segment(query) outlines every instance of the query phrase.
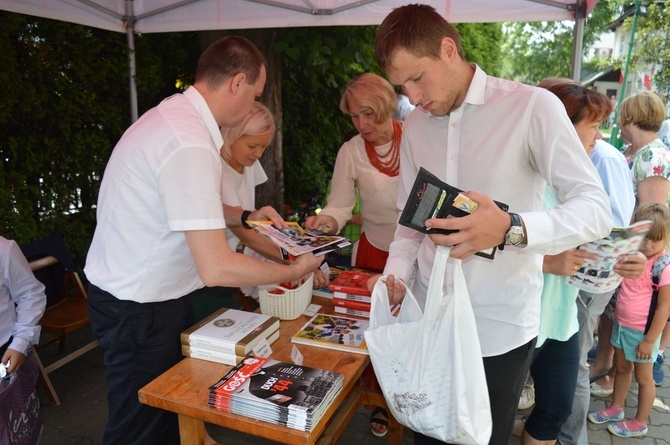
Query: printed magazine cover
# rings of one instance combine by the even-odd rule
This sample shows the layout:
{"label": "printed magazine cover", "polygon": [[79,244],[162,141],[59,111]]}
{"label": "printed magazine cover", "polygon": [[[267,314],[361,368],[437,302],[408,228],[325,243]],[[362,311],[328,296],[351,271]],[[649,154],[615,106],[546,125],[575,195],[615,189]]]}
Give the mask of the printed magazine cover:
{"label": "printed magazine cover", "polygon": [[615,289],[621,282],[623,278],[613,270],[619,256],[637,253],[652,225],[651,221],[641,221],[624,228],[614,228],[608,236],[602,239],[581,245],[578,248],[598,255],[598,260],[585,260],[582,267],[572,276],[566,277],[566,283],[590,292],[601,293]]}
{"label": "printed magazine cover", "polygon": [[305,230],[297,222],[287,222],[289,228],[283,229],[276,228],[270,221],[247,221],[247,224],[259,233],[268,237],[276,244],[287,253],[295,257],[311,251],[314,255],[321,255],[347,246],[351,244],[348,239],[314,230]]}
{"label": "printed magazine cover", "polygon": [[310,431],[319,420],[342,387],[344,377],[341,373],[258,357],[245,359],[209,389],[209,405],[215,408],[304,431]]}
{"label": "printed magazine cover", "polygon": [[293,343],[351,352],[368,355],[365,339],[364,331],[368,329],[370,321],[361,319],[353,318],[334,314],[330,315],[321,313],[317,313],[301,329],[292,336],[291,340]]}

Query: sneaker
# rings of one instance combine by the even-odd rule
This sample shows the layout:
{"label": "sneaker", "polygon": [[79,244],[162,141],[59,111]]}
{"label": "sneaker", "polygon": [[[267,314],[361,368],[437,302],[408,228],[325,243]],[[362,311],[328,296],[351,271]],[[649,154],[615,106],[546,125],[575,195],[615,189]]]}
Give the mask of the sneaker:
{"label": "sneaker", "polygon": [[641,437],[646,435],[648,431],[647,425],[643,425],[639,428],[635,428],[630,426],[630,422],[623,421],[613,424],[608,425],[608,429],[613,435],[626,438],[629,437]]}
{"label": "sneaker", "polygon": [[606,410],[602,410],[591,413],[587,416],[590,421],[595,424],[601,424],[613,421],[623,421],[624,417],[624,413],[623,408],[620,412],[614,415],[608,415]]}
{"label": "sneaker", "polygon": [[665,374],[663,367],[664,363],[664,356],[659,354],[653,366],[653,379],[656,386],[662,386],[664,382]]}
{"label": "sneaker", "polygon": [[590,392],[592,396],[599,397],[603,398],[611,396],[613,392],[613,388],[605,388],[601,386],[596,382],[592,382],[590,386]]}
{"label": "sneaker", "polygon": [[518,410],[525,410],[530,408],[534,406],[535,402],[535,394],[534,385],[524,385],[524,387],[518,403]]}
{"label": "sneaker", "polygon": [[587,361],[590,362],[594,362],[596,358],[597,354],[597,348],[593,348],[589,350],[587,354]]}

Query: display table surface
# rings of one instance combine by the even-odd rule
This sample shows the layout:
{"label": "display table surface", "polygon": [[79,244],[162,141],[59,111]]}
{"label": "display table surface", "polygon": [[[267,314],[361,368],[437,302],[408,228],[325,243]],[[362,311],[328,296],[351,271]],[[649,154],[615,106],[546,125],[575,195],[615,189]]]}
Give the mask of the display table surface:
{"label": "display table surface", "polygon": [[[361,403],[380,402],[379,395],[365,390],[357,383],[369,361],[368,355],[359,354],[303,345],[297,345],[303,356],[303,365],[339,372],[344,375],[343,387],[322,418],[311,431],[306,432],[222,411],[208,406],[208,389],[230,370],[231,366],[190,358],[186,358],[138,391],[140,403],[177,413],[179,418],[179,426],[182,445],[202,445],[205,437],[204,421],[234,430],[286,444],[334,444]],[[271,345],[273,352],[270,358],[289,362],[293,344],[290,339],[310,318],[302,315],[295,320],[280,322],[280,339]],[[389,443],[402,443],[402,429],[390,418],[389,433]],[[321,312],[331,313],[333,309],[331,300],[315,296],[312,302],[322,306]]]}

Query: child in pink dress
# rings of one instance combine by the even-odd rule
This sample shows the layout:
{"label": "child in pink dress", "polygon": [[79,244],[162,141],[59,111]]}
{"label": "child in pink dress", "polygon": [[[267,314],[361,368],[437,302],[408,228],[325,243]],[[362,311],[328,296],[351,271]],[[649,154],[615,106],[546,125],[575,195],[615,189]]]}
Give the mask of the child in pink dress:
{"label": "child in pink dress", "polygon": [[[652,374],[653,364],[657,356],[661,333],[670,313],[670,267],[665,267],[660,275],[657,304],[652,313],[651,304],[653,291],[652,270],[655,262],[666,253],[670,228],[670,210],[664,205],[646,203],[640,205],[634,214],[635,221],[650,220],[653,224],[640,250],[648,258],[646,270],[638,279],[623,279],[618,296],[611,342],[615,349],[616,376],[614,382],[614,390],[610,406],[606,409],[589,414],[588,418],[592,423],[601,424],[608,422],[617,422],[607,426],[612,434],[621,437],[640,437],[648,434],[647,420],[652,408],[656,393],[656,389]],[[623,405],[631,383],[633,369],[639,386],[639,392],[637,413],[632,420],[624,421]]]}

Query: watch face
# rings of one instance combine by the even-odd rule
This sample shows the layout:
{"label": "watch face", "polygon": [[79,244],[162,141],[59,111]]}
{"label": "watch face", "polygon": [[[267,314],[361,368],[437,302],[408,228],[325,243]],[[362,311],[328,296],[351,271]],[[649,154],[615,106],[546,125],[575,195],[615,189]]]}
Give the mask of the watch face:
{"label": "watch face", "polygon": [[509,244],[514,246],[518,245],[523,241],[524,237],[523,228],[519,226],[512,226],[509,230],[506,235],[506,239]]}

